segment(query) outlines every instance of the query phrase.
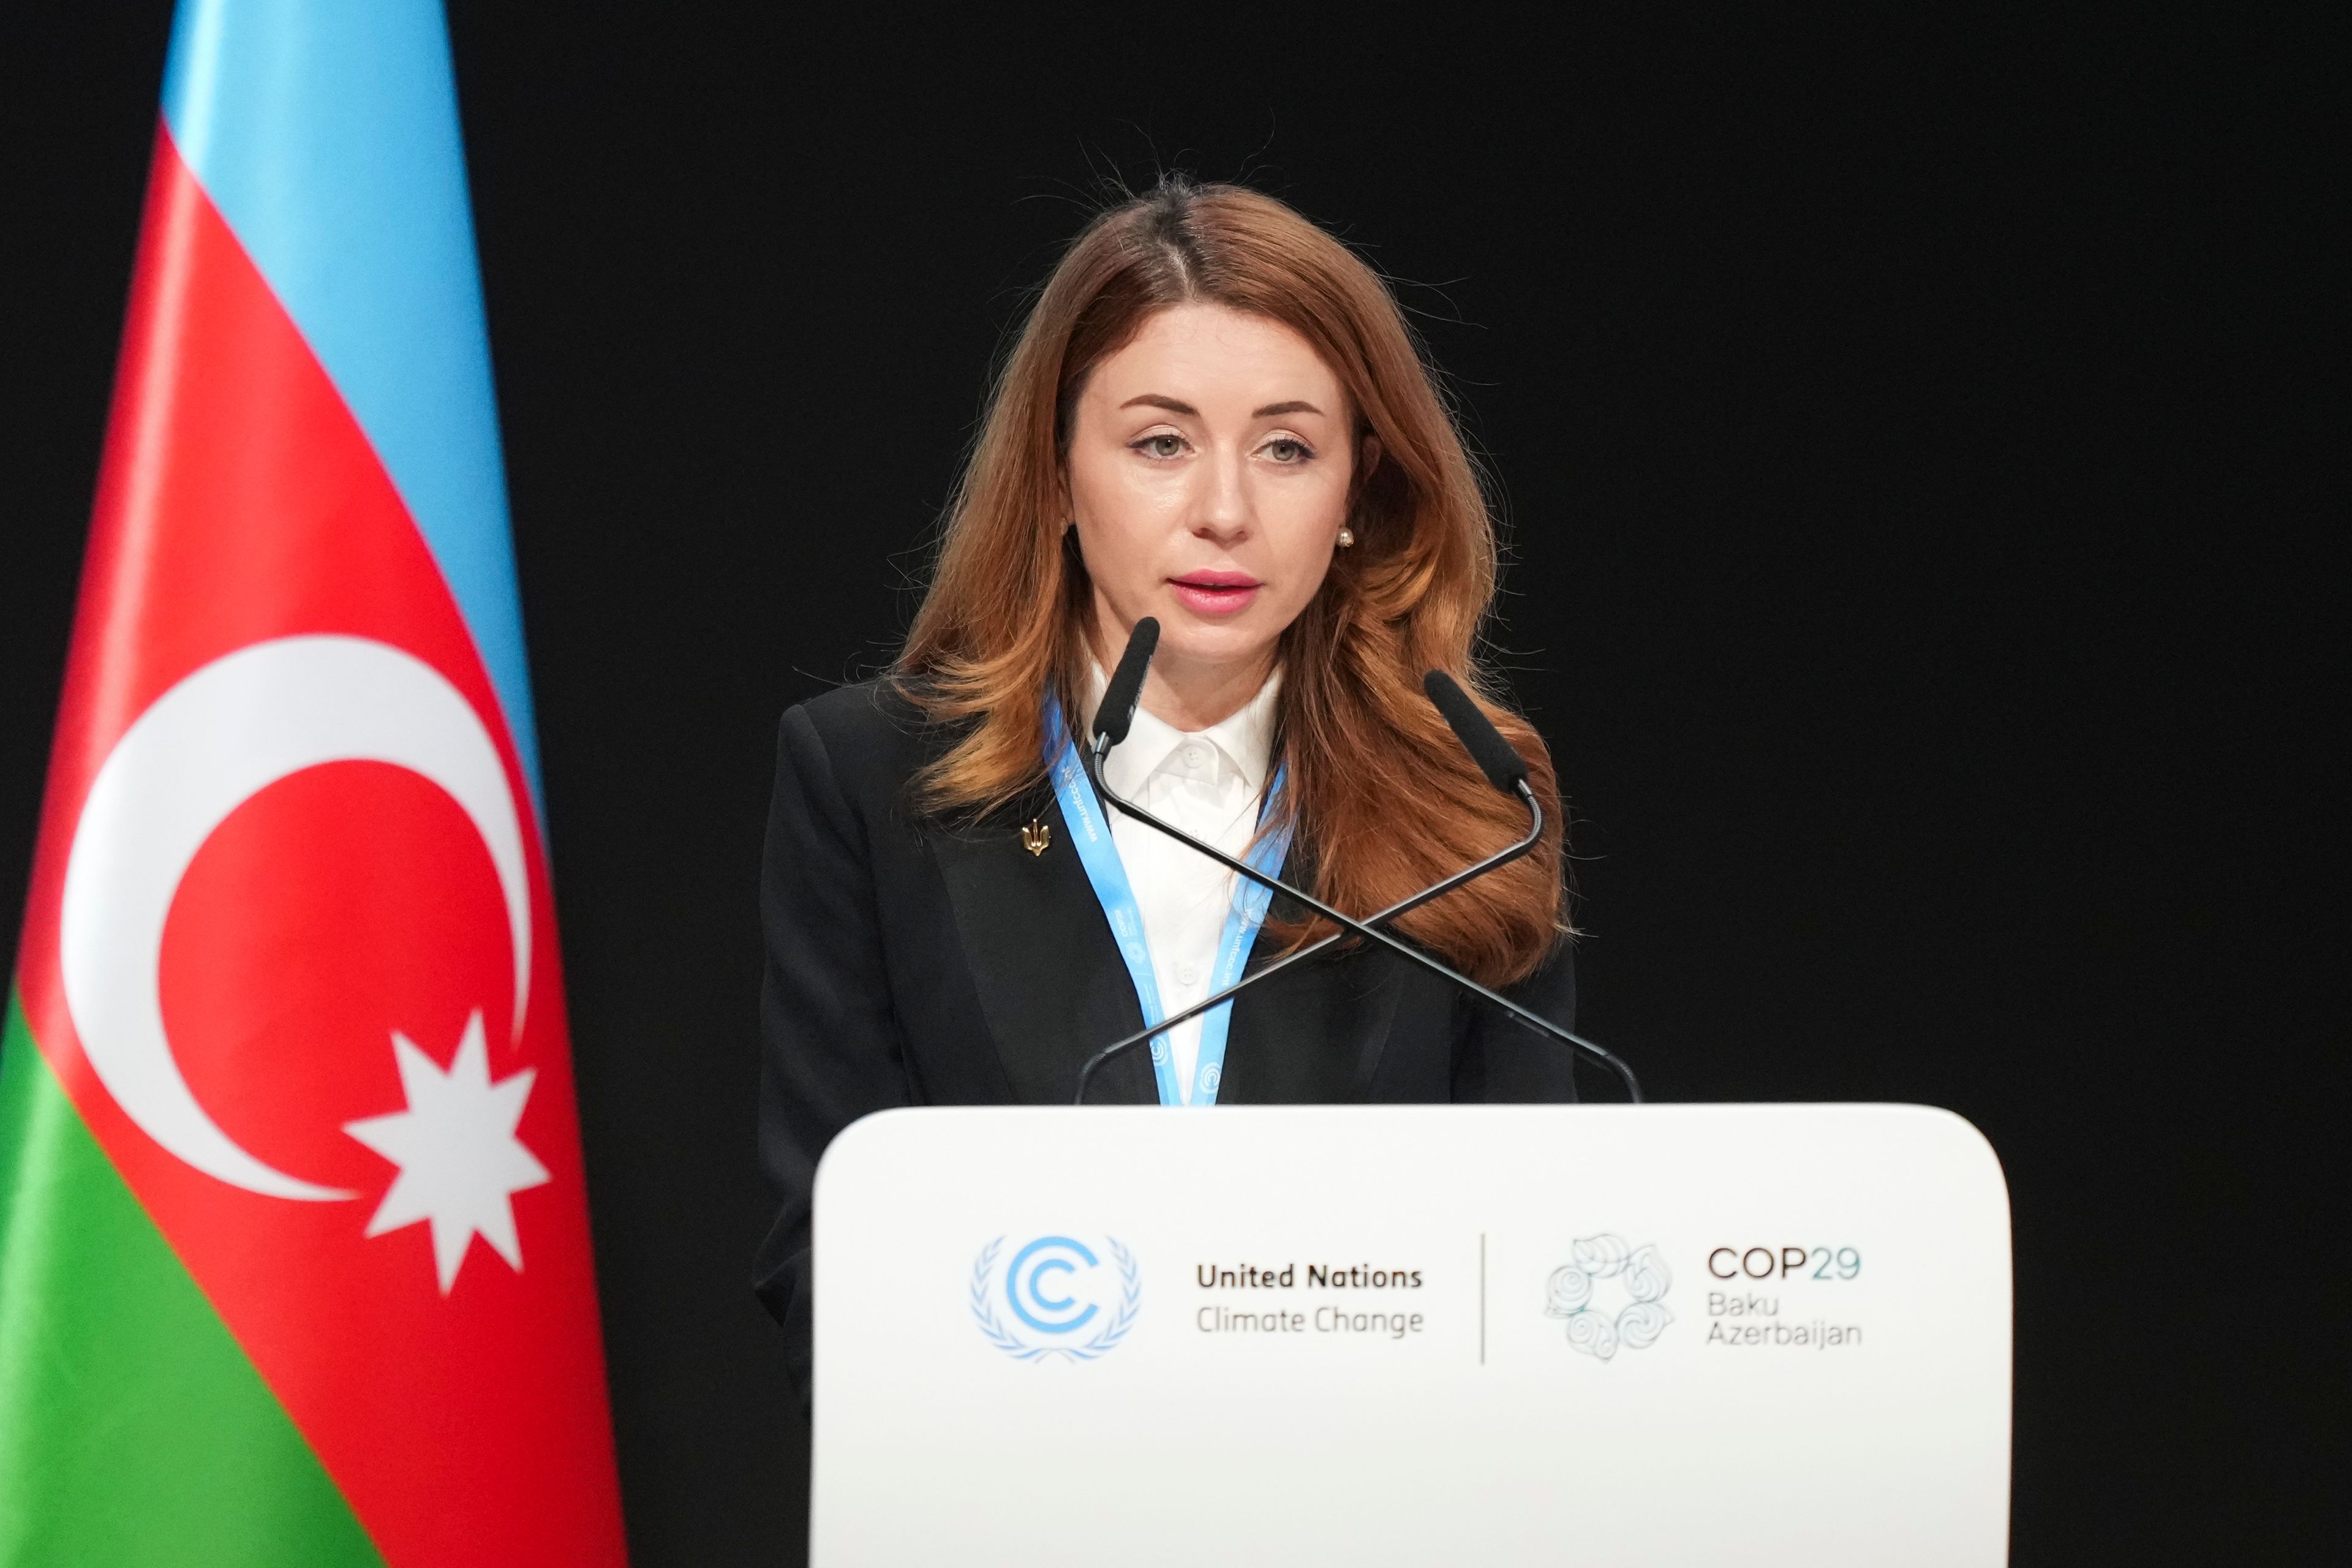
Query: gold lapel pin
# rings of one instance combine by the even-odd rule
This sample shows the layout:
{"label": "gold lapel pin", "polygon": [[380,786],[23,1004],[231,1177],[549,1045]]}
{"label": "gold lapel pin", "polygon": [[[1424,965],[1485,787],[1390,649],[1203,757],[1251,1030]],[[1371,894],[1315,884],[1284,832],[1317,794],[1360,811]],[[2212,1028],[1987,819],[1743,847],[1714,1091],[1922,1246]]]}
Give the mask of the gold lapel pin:
{"label": "gold lapel pin", "polygon": [[1023,845],[1033,857],[1042,856],[1050,845],[1050,827],[1038,819],[1022,828],[1021,837]]}

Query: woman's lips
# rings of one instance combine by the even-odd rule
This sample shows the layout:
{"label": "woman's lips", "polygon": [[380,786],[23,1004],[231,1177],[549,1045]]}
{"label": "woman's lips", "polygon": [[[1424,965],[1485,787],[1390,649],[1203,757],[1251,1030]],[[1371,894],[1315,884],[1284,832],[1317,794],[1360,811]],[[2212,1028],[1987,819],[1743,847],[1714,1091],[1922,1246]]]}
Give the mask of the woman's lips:
{"label": "woman's lips", "polygon": [[1262,584],[1246,574],[1235,572],[1202,571],[1171,580],[1171,587],[1180,603],[1196,613],[1213,616],[1233,615],[1244,610],[1253,602]]}

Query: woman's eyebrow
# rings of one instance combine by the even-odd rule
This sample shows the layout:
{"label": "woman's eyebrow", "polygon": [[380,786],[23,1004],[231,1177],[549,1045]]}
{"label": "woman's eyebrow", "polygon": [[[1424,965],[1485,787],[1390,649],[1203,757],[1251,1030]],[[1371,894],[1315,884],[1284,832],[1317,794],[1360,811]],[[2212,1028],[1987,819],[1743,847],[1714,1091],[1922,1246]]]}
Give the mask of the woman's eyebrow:
{"label": "woman's eyebrow", "polygon": [[[1119,405],[1121,409],[1141,406],[1152,406],[1183,416],[1199,417],[1199,410],[1177,399],[1161,395],[1145,394],[1130,398]],[[1254,411],[1252,418],[1265,418],[1297,413],[1323,414],[1319,407],[1306,400],[1291,400],[1265,405]]]}
{"label": "woman's eyebrow", "polygon": [[1191,405],[1174,398],[1154,394],[1146,394],[1131,398],[1119,405],[1122,409],[1144,405],[1157,407],[1181,415],[1198,417],[1198,410]]}

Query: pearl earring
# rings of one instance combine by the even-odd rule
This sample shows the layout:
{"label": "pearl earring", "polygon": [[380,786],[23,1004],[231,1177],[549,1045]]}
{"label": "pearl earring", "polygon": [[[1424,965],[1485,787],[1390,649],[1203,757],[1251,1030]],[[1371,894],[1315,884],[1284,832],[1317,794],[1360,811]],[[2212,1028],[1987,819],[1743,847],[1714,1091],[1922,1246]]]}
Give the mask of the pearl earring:
{"label": "pearl earring", "polygon": [[1351,529],[1344,527],[1339,532],[1337,542],[1339,548],[1352,547],[1355,542],[1355,536]]}

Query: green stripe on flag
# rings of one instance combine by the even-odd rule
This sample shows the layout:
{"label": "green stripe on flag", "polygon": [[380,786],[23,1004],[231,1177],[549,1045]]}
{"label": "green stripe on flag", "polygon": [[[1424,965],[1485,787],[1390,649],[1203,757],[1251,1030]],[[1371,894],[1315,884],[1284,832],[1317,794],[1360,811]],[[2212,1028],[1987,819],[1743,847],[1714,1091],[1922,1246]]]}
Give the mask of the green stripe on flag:
{"label": "green stripe on flag", "polygon": [[383,1563],[353,1512],[214,1309],[99,1146],[39,1053],[12,989],[0,1050],[0,1568],[170,1563],[193,1568],[324,1568]]}

